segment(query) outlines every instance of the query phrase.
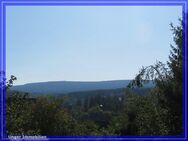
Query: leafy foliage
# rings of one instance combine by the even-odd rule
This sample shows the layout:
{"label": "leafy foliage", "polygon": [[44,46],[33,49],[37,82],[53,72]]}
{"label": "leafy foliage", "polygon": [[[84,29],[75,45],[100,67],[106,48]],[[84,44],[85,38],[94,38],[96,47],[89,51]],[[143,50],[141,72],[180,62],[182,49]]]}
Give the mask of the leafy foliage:
{"label": "leafy foliage", "polygon": [[171,49],[169,57],[169,60],[166,65],[161,62],[158,62],[154,65],[149,66],[147,67],[143,67],[135,78],[129,85],[129,87],[133,87],[137,86],[140,87],[149,80],[153,80],[155,84],[156,84],[154,89],[153,92],[157,97],[156,98],[158,105],[157,103],[157,108],[158,112],[156,113],[160,113],[162,119],[160,120],[164,122],[163,124],[165,128],[167,128],[163,134],[166,134],[166,132],[169,134],[181,134],[182,130],[182,26],[181,24],[175,28],[172,23],[171,26],[174,37],[175,46],[171,45]]}

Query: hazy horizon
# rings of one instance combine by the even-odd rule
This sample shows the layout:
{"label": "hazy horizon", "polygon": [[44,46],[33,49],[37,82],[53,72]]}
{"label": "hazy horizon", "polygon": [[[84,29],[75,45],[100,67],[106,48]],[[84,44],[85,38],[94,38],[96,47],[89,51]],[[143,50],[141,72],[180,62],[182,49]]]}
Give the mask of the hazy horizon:
{"label": "hazy horizon", "polygon": [[53,80],[43,81],[29,82],[21,84],[16,84],[16,80],[15,82],[15,86],[20,85],[22,85],[34,83],[39,83],[54,82],[100,82],[115,81],[130,81],[133,79],[116,79],[118,80],[113,79],[115,80],[90,80],[92,81],[86,80]]}
{"label": "hazy horizon", "polygon": [[6,67],[7,79],[8,79],[10,75],[15,75],[18,79],[15,83],[15,85],[20,85],[28,83],[55,81],[97,81],[120,80],[128,80],[133,79],[141,67],[153,64],[158,60],[165,63],[168,59],[168,56],[170,52],[170,46],[173,42],[172,33],[169,25],[171,22],[176,26],[179,18],[181,18],[182,11],[181,6],[11,6],[6,8],[6,61],[7,69]]}

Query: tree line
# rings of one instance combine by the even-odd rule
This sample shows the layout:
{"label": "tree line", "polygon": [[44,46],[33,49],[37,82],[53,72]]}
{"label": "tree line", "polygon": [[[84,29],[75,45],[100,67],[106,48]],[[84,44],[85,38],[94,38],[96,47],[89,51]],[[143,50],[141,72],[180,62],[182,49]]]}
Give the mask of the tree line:
{"label": "tree line", "polygon": [[[124,91],[123,96],[106,96],[106,97],[98,95],[92,97],[86,97],[81,100],[79,98],[74,106],[64,104],[66,98],[62,97],[43,96],[32,98],[29,93],[13,92],[7,96],[6,107],[6,121],[7,135],[181,135],[182,133],[182,58],[183,60],[182,51],[182,22],[180,19],[180,24],[176,26],[171,25],[171,29],[173,34],[174,46],[172,44],[168,62],[164,63],[158,61],[156,64],[148,66],[142,68],[133,80]],[[150,89],[145,95],[139,95],[135,93],[134,88],[139,88],[149,81],[152,80],[154,84],[154,88]],[[7,92],[17,77],[11,76],[10,80],[7,83]]]}

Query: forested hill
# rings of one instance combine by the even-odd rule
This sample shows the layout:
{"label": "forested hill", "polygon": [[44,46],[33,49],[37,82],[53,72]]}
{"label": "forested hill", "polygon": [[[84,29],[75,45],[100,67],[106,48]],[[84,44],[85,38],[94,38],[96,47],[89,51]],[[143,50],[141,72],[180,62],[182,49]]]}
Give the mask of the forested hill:
{"label": "forested hill", "polygon": [[[113,89],[124,88],[129,84],[130,80],[114,80],[110,81],[94,81],[96,82],[88,81],[54,81],[48,82],[30,83],[22,85],[18,85],[11,88],[13,90],[19,91],[32,93],[35,94],[64,94],[72,92],[85,91],[99,90],[104,89],[102,90],[109,89]],[[144,86],[147,88],[153,86],[152,82],[151,82]]]}

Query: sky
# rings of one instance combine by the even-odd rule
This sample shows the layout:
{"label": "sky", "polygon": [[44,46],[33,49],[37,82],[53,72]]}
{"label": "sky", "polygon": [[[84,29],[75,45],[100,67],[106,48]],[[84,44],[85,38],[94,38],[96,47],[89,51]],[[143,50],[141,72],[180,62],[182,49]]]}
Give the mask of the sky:
{"label": "sky", "polygon": [[117,80],[133,79],[141,67],[154,64],[157,60],[165,63],[167,61],[170,50],[170,44],[173,44],[173,37],[169,25],[172,21],[173,25],[178,25],[178,18],[181,18],[182,8],[179,6],[8,6],[6,10],[6,70],[7,78],[14,74],[18,79],[15,84],[17,85],[34,82],[57,81],[94,81]]}

